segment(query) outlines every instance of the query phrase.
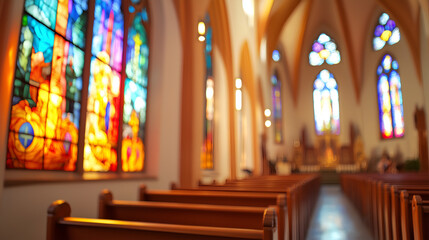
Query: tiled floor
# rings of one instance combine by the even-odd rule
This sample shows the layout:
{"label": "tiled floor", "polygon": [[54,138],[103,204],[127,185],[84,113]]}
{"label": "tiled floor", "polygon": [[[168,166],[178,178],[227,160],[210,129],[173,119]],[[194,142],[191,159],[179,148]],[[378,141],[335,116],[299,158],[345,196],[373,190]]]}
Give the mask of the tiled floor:
{"label": "tiled floor", "polygon": [[344,239],[351,240],[358,239],[371,240],[373,239],[368,229],[361,219],[359,214],[351,203],[342,192],[339,185],[326,185],[322,186],[318,202],[314,211],[307,236],[307,240],[314,240],[318,239],[323,240],[340,240]]}

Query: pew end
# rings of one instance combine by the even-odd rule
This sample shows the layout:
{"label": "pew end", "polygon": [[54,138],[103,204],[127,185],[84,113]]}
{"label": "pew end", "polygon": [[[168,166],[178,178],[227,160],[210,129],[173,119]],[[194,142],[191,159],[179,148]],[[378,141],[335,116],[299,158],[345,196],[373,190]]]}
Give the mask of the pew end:
{"label": "pew end", "polygon": [[56,230],[56,226],[58,221],[67,217],[70,217],[71,212],[71,208],[69,204],[66,201],[62,200],[57,200],[52,203],[48,208],[47,215],[48,215],[47,220],[47,240],[53,240],[57,239],[56,237],[57,233]]}

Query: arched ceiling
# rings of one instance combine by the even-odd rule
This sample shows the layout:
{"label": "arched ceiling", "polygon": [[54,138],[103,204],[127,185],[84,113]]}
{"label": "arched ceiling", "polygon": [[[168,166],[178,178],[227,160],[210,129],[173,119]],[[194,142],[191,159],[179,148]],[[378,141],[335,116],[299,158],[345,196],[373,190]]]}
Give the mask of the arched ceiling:
{"label": "arched ceiling", "polygon": [[347,56],[352,80],[357,98],[359,102],[363,79],[364,47],[371,38],[368,34],[372,34],[375,22],[382,11],[387,12],[395,21],[401,30],[401,36],[407,39],[420,82],[422,82],[420,56],[420,9],[428,10],[427,2],[419,0],[301,0],[259,0],[259,13],[267,13],[265,20],[261,14],[258,23],[259,28],[258,37],[259,44],[261,44],[261,39],[266,38],[266,50],[268,62],[268,69],[270,69],[270,56],[273,50],[281,45],[284,50],[288,75],[292,78],[291,82],[295,102],[299,86],[299,71],[302,58],[308,58],[310,46],[303,46],[303,42],[311,44],[318,36],[323,31],[335,39],[343,56]]}

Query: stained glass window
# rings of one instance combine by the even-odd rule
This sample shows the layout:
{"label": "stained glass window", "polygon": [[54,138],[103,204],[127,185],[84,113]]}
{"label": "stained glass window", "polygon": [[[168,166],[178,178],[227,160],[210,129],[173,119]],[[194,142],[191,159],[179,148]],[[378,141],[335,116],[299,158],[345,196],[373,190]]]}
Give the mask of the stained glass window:
{"label": "stained glass window", "polygon": [[381,134],[384,139],[404,137],[404,124],[403,109],[402,94],[400,76],[398,72],[398,62],[387,53],[382,59],[380,64],[377,69],[378,81],[377,85],[379,109],[379,117]]}
{"label": "stained glass window", "polygon": [[273,111],[274,130],[275,134],[275,142],[280,144],[283,140],[282,127],[282,113],[281,92],[281,83],[279,79],[278,80],[278,75],[276,71],[272,76],[271,79],[272,85],[272,89]]}
{"label": "stained glass window", "polygon": [[128,31],[126,61],[126,66],[125,70],[126,74],[124,93],[123,122],[122,141],[122,154],[121,158],[122,164],[122,170],[128,172],[143,170],[145,156],[144,141],[146,117],[147,94],[149,54],[147,31],[144,24],[148,22],[146,8],[141,9],[143,10],[130,12],[132,21]]}
{"label": "stained glass window", "polygon": [[117,151],[119,122],[121,81],[122,59],[123,35],[124,21],[121,8],[121,0],[96,0],[95,5],[93,35],[92,44],[91,75],[89,80],[87,113],[85,135],[84,160],[84,171],[116,171],[117,167]]}
{"label": "stained glass window", "polygon": [[378,23],[374,30],[373,47],[375,51],[382,49],[386,44],[392,45],[395,44],[400,41],[400,32],[394,20],[393,21],[387,13],[383,13],[379,18]]}
{"label": "stained glass window", "polygon": [[337,83],[332,73],[325,69],[318,74],[317,78],[314,82],[313,89],[313,96],[314,112],[316,131],[317,135],[322,135],[327,133],[336,134],[338,135],[340,132],[339,109],[339,99],[338,88]]}
{"label": "stained glass window", "polygon": [[26,0],[22,23],[15,72],[6,164],[8,168],[55,170],[72,171],[76,170],[78,134],[81,104],[82,77],[84,62],[84,55],[83,51],[87,19],[87,1],[73,1],[33,0]]}
{"label": "stained glass window", "polygon": [[337,46],[334,40],[330,37],[324,33],[323,33],[321,34],[320,34],[317,40],[313,42],[311,53],[310,51],[309,57],[309,61],[310,65],[315,66],[320,66],[326,61],[327,64],[332,65],[340,63],[341,59],[340,53],[337,49]]}
{"label": "stained glass window", "polygon": [[280,61],[281,56],[279,50],[274,50],[272,54],[272,58],[274,62],[276,62]]}
{"label": "stained glass window", "polygon": [[214,86],[212,62],[212,28],[210,24],[210,18],[208,14],[207,14],[204,21],[206,28],[206,34],[204,44],[204,52],[206,67],[206,76],[205,80],[206,90],[205,94],[206,98],[205,105],[204,128],[204,136],[202,149],[201,156],[201,169],[213,169],[214,165],[214,161],[213,157],[214,153],[214,120]]}

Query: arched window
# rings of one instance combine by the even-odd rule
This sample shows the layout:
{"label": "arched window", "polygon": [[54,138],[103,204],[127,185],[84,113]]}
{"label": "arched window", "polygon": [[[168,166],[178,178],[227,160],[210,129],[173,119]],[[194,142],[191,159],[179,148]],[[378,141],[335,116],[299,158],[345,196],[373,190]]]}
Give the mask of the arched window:
{"label": "arched window", "polygon": [[282,127],[282,112],[281,91],[281,83],[278,77],[278,73],[276,72],[271,76],[272,90],[273,112],[274,129],[275,135],[275,142],[280,144],[283,140]]}
{"label": "arched window", "polygon": [[125,70],[126,76],[124,92],[123,119],[121,161],[122,159],[122,170],[131,172],[143,170],[145,155],[144,141],[146,120],[147,92],[148,81],[149,51],[148,38],[147,33],[149,29],[148,23],[147,4],[139,4],[140,1],[134,0],[135,5],[129,6],[130,17],[131,21],[128,30],[126,60],[126,65]]}
{"label": "arched window", "polygon": [[204,127],[204,136],[202,149],[201,156],[201,169],[214,169],[214,81],[213,77],[212,54],[213,46],[212,37],[212,28],[210,22],[210,18],[207,13],[204,21],[205,27],[204,50],[205,61],[206,67],[205,86],[206,84],[205,93],[205,104]]}
{"label": "arched window", "polygon": [[386,54],[382,59],[377,69],[377,73],[378,79],[377,86],[379,109],[379,117],[381,134],[383,139],[396,138],[404,137],[404,124],[403,109],[402,94],[400,76],[398,72],[399,66],[397,61],[390,55]]}
{"label": "arched window", "polygon": [[317,78],[314,82],[313,89],[313,96],[314,112],[316,131],[317,135],[322,135],[327,133],[336,134],[338,135],[340,131],[339,110],[339,99],[338,88],[337,83],[332,73],[325,69],[318,74]]}
{"label": "arched window", "polygon": [[[147,27],[148,18],[146,10],[147,0],[132,0],[130,4],[124,4],[119,0],[95,0],[95,9],[93,13],[88,11],[88,0],[53,1],[49,0],[26,0],[22,24],[13,91],[7,158],[7,168],[74,171],[142,171],[144,162],[143,140],[146,111],[148,58]],[[85,36],[88,19],[93,19],[94,24],[90,36]],[[130,25],[124,27],[123,9],[129,10],[125,16],[131,16]],[[84,62],[84,51],[92,55],[90,61]],[[79,124],[82,120],[86,121],[85,130],[79,130]],[[92,38],[91,46],[85,46],[86,38]],[[87,104],[82,106],[81,95],[86,96]],[[126,145],[126,139],[134,139],[133,145]],[[82,149],[78,149],[78,140],[84,142]],[[78,158],[78,151],[82,151],[83,158]],[[128,35],[124,44],[123,40],[126,31]],[[122,154],[117,153],[122,144]],[[84,80],[84,72],[90,77]],[[124,55],[126,62],[122,63]],[[121,113],[124,119],[121,123]],[[127,50],[125,55],[123,49]]]}
{"label": "arched window", "polygon": [[330,37],[324,33],[323,33],[321,34],[320,34],[317,40],[313,42],[311,53],[310,51],[309,57],[309,61],[310,65],[315,66],[320,66],[326,61],[327,64],[331,65],[338,64],[341,60],[340,52],[337,50],[337,46],[334,40]]}
{"label": "arched window", "polygon": [[382,13],[378,20],[378,24],[376,26],[374,31],[373,44],[373,49],[376,51],[382,49],[385,45],[387,42],[390,46],[391,45],[395,44],[400,41],[400,32],[394,20],[393,21],[387,13]]}

